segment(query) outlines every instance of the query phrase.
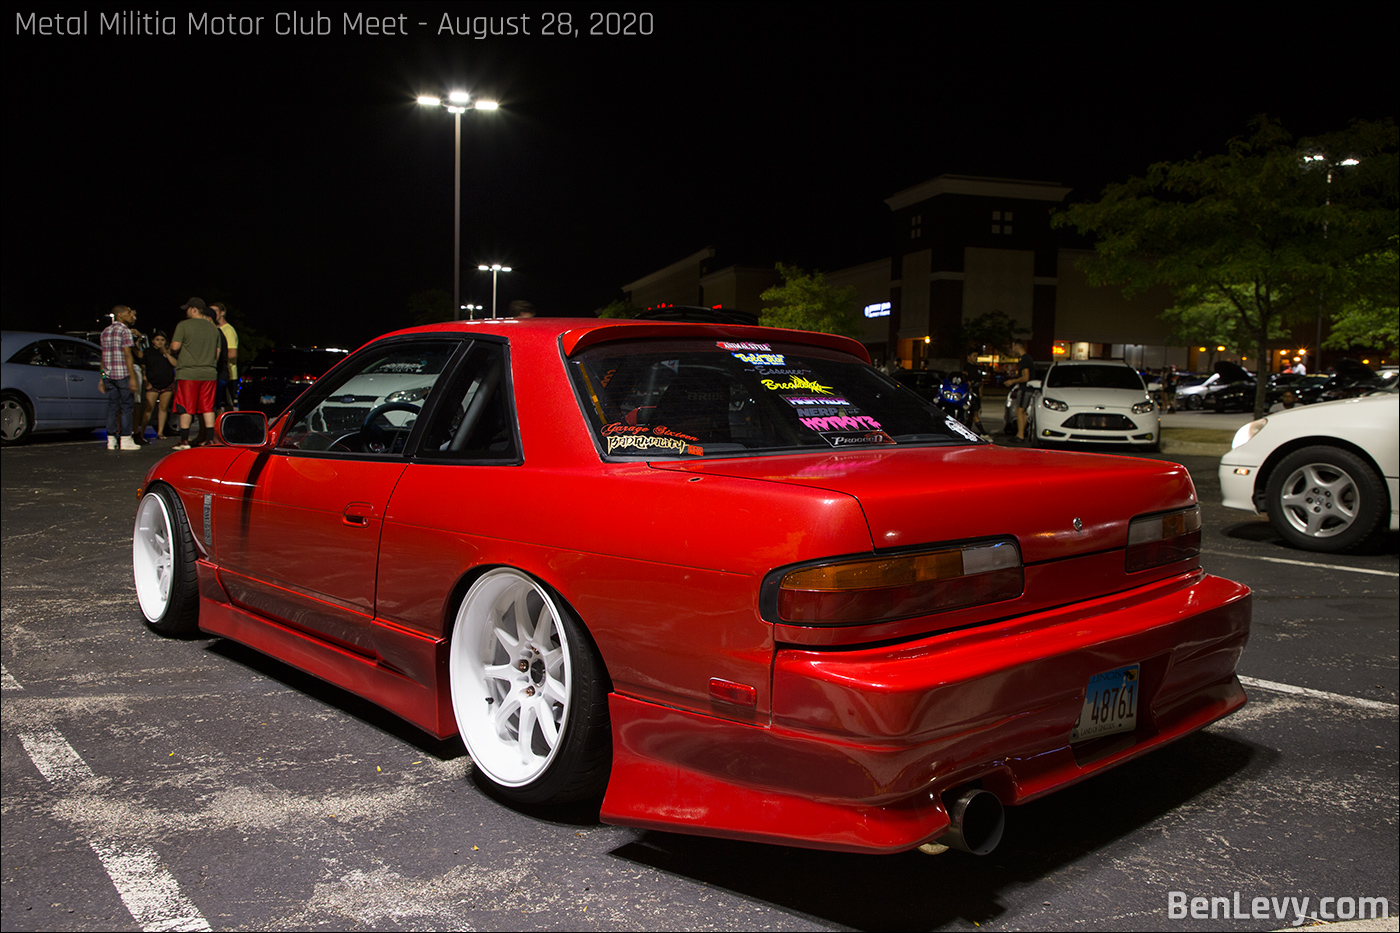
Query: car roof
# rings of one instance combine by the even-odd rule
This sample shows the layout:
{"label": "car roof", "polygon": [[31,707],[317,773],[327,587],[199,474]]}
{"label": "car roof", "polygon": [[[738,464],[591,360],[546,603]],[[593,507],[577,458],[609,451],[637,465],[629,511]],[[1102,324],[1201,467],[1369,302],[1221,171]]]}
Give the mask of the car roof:
{"label": "car roof", "polygon": [[1119,366],[1134,369],[1123,360],[1101,359],[1091,359],[1089,360],[1057,360],[1052,363],[1053,366],[1073,366],[1098,365]]}
{"label": "car roof", "polygon": [[11,355],[32,342],[43,339],[58,339],[75,342],[100,349],[99,345],[85,339],[69,335],[40,332],[16,331],[2,331],[0,335],[0,359],[8,360]]}
{"label": "car roof", "polygon": [[702,339],[800,343],[846,352],[869,364],[870,358],[864,346],[854,339],[831,334],[746,325],[668,322],[586,318],[508,318],[450,322],[400,330],[384,336],[432,333],[459,333],[503,336],[527,345],[544,343],[557,344],[567,356],[601,343],[634,339]]}

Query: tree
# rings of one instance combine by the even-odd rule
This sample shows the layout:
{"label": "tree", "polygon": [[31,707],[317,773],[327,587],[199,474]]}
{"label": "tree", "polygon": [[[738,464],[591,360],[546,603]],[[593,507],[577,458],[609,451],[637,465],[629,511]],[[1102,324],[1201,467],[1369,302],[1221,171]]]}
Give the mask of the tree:
{"label": "tree", "polygon": [[1231,336],[1230,344],[1253,355],[1260,378],[1255,401],[1256,418],[1264,412],[1269,340],[1293,325],[1345,309],[1396,305],[1395,260],[1389,260],[1390,278],[1374,273],[1397,234],[1397,129],[1394,123],[1355,122],[1347,130],[1295,143],[1278,122],[1262,116],[1251,122],[1252,136],[1229,140],[1225,153],[1150,166],[1146,176],[1107,186],[1099,201],[1071,206],[1054,217],[1055,226],[1071,225],[1097,237],[1095,252],[1081,265],[1092,285],[1120,285],[1129,296],[1156,285],[1171,286],[1177,302],[1171,313],[1181,326],[1200,326],[1202,319],[1217,318],[1219,334]]}
{"label": "tree", "polygon": [[976,316],[965,321],[961,325],[960,354],[965,356],[969,352],[980,352],[984,346],[997,351],[1009,352],[1012,343],[1022,338],[1030,333],[1030,329],[1020,325],[1010,316],[998,310],[994,310]]}
{"label": "tree", "polygon": [[805,271],[799,267],[778,263],[776,268],[783,281],[761,293],[760,300],[773,303],[759,314],[760,325],[830,333],[852,337],[859,337],[864,331],[862,320],[857,314],[857,290],[847,287],[835,287],[827,284],[822,273]]}
{"label": "tree", "polygon": [[605,319],[627,319],[634,318],[640,310],[627,300],[618,299],[595,311],[596,318]]}
{"label": "tree", "polygon": [[1372,256],[1357,264],[1350,272],[1355,276],[1373,281],[1354,285],[1349,291],[1362,296],[1339,309],[1333,317],[1330,333],[1323,345],[1330,348],[1371,347],[1393,355],[1400,344],[1400,307],[1394,287],[1400,262],[1399,238],[1392,238],[1390,249]]}

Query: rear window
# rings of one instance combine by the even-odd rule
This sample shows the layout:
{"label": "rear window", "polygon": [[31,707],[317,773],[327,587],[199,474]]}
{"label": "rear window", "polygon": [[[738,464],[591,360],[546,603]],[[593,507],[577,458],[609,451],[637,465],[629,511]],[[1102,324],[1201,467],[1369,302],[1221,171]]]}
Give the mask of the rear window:
{"label": "rear window", "polygon": [[1052,368],[1047,377],[1046,388],[1097,388],[1145,390],[1141,377],[1131,368],[1123,366],[1089,365],[1069,366],[1057,365]]}
{"label": "rear window", "polygon": [[812,449],[982,443],[977,436],[913,393],[850,355],[807,345],[694,339],[662,342],[653,340],[623,341],[588,348],[570,361],[571,372],[585,415],[604,454],[614,457],[687,458]]}

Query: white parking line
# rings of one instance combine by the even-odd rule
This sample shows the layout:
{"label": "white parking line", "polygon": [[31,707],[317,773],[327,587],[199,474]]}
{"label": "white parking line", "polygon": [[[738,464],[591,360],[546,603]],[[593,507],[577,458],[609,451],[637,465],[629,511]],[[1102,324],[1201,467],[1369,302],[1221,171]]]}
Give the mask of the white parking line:
{"label": "white parking line", "polygon": [[1255,687],[1265,690],[1326,700],[1330,702],[1396,714],[1400,714],[1400,705],[1392,703],[1361,698],[1292,685],[1240,676],[1239,681],[1247,687]]}
{"label": "white parking line", "polygon": [[11,676],[7,669],[0,665],[0,689],[5,691],[18,690],[23,690],[22,686]]}
{"label": "white parking line", "polygon": [[1297,560],[1229,552],[1214,551],[1210,552],[1211,556],[1224,555],[1231,557],[1322,569],[1400,578],[1400,573],[1375,569],[1357,568],[1325,563],[1301,561]]}
{"label": "white parking line", "polygon": [[[182,894],[174,877],[161,866],[159,854],[145,843],[118,839],[89,837],[88,841],[107,872],[129,912],[144,931],[210,931],[211,927],[192,902]],[[20,733],[19,738],[39,772],[51,783],[61,788],[95,777],[91,769],[57,730],[47,729]]]}

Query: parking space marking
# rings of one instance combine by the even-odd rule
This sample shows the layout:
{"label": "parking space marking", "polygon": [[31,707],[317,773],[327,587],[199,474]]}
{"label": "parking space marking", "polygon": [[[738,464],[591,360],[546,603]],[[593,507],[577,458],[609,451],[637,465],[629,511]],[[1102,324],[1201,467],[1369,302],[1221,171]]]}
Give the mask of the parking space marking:
{"label": "parking space marking", "polygon": [[1400,578],[1400,572],[1350,567],[1339,565],[1246,554],[1226,551],[1211,551],[1211,557],[1220,555],[1291,565],[1365,574]]}
{"label": "parking space marking", "polygon": [[6,691],[17,690],[23,690],[22,686],[14,679],[3,665],[0,665],[0,690]]}
{"label": "parking space marking", "polygon": [[[111,879],[129,912],[144,931],[210,931],[211,927],[195,906],[181,891],[173,875],[162,867],[158,853],[146,843],[118,839],[89,837],[88,842]],[[45,729],[19,733],[19,738],[34,765],[50,783],[60,788],[95,778],[94,773],[57,729]]]}
{"label": "parking space marking", "polygon": [[1240,676],[1239,680],[1244,685],[1270,691],[1321,699],[1337,703],[1394,714],[1400,714],[1400,705],[1392,703],[1361,698],[1292,685]]}

